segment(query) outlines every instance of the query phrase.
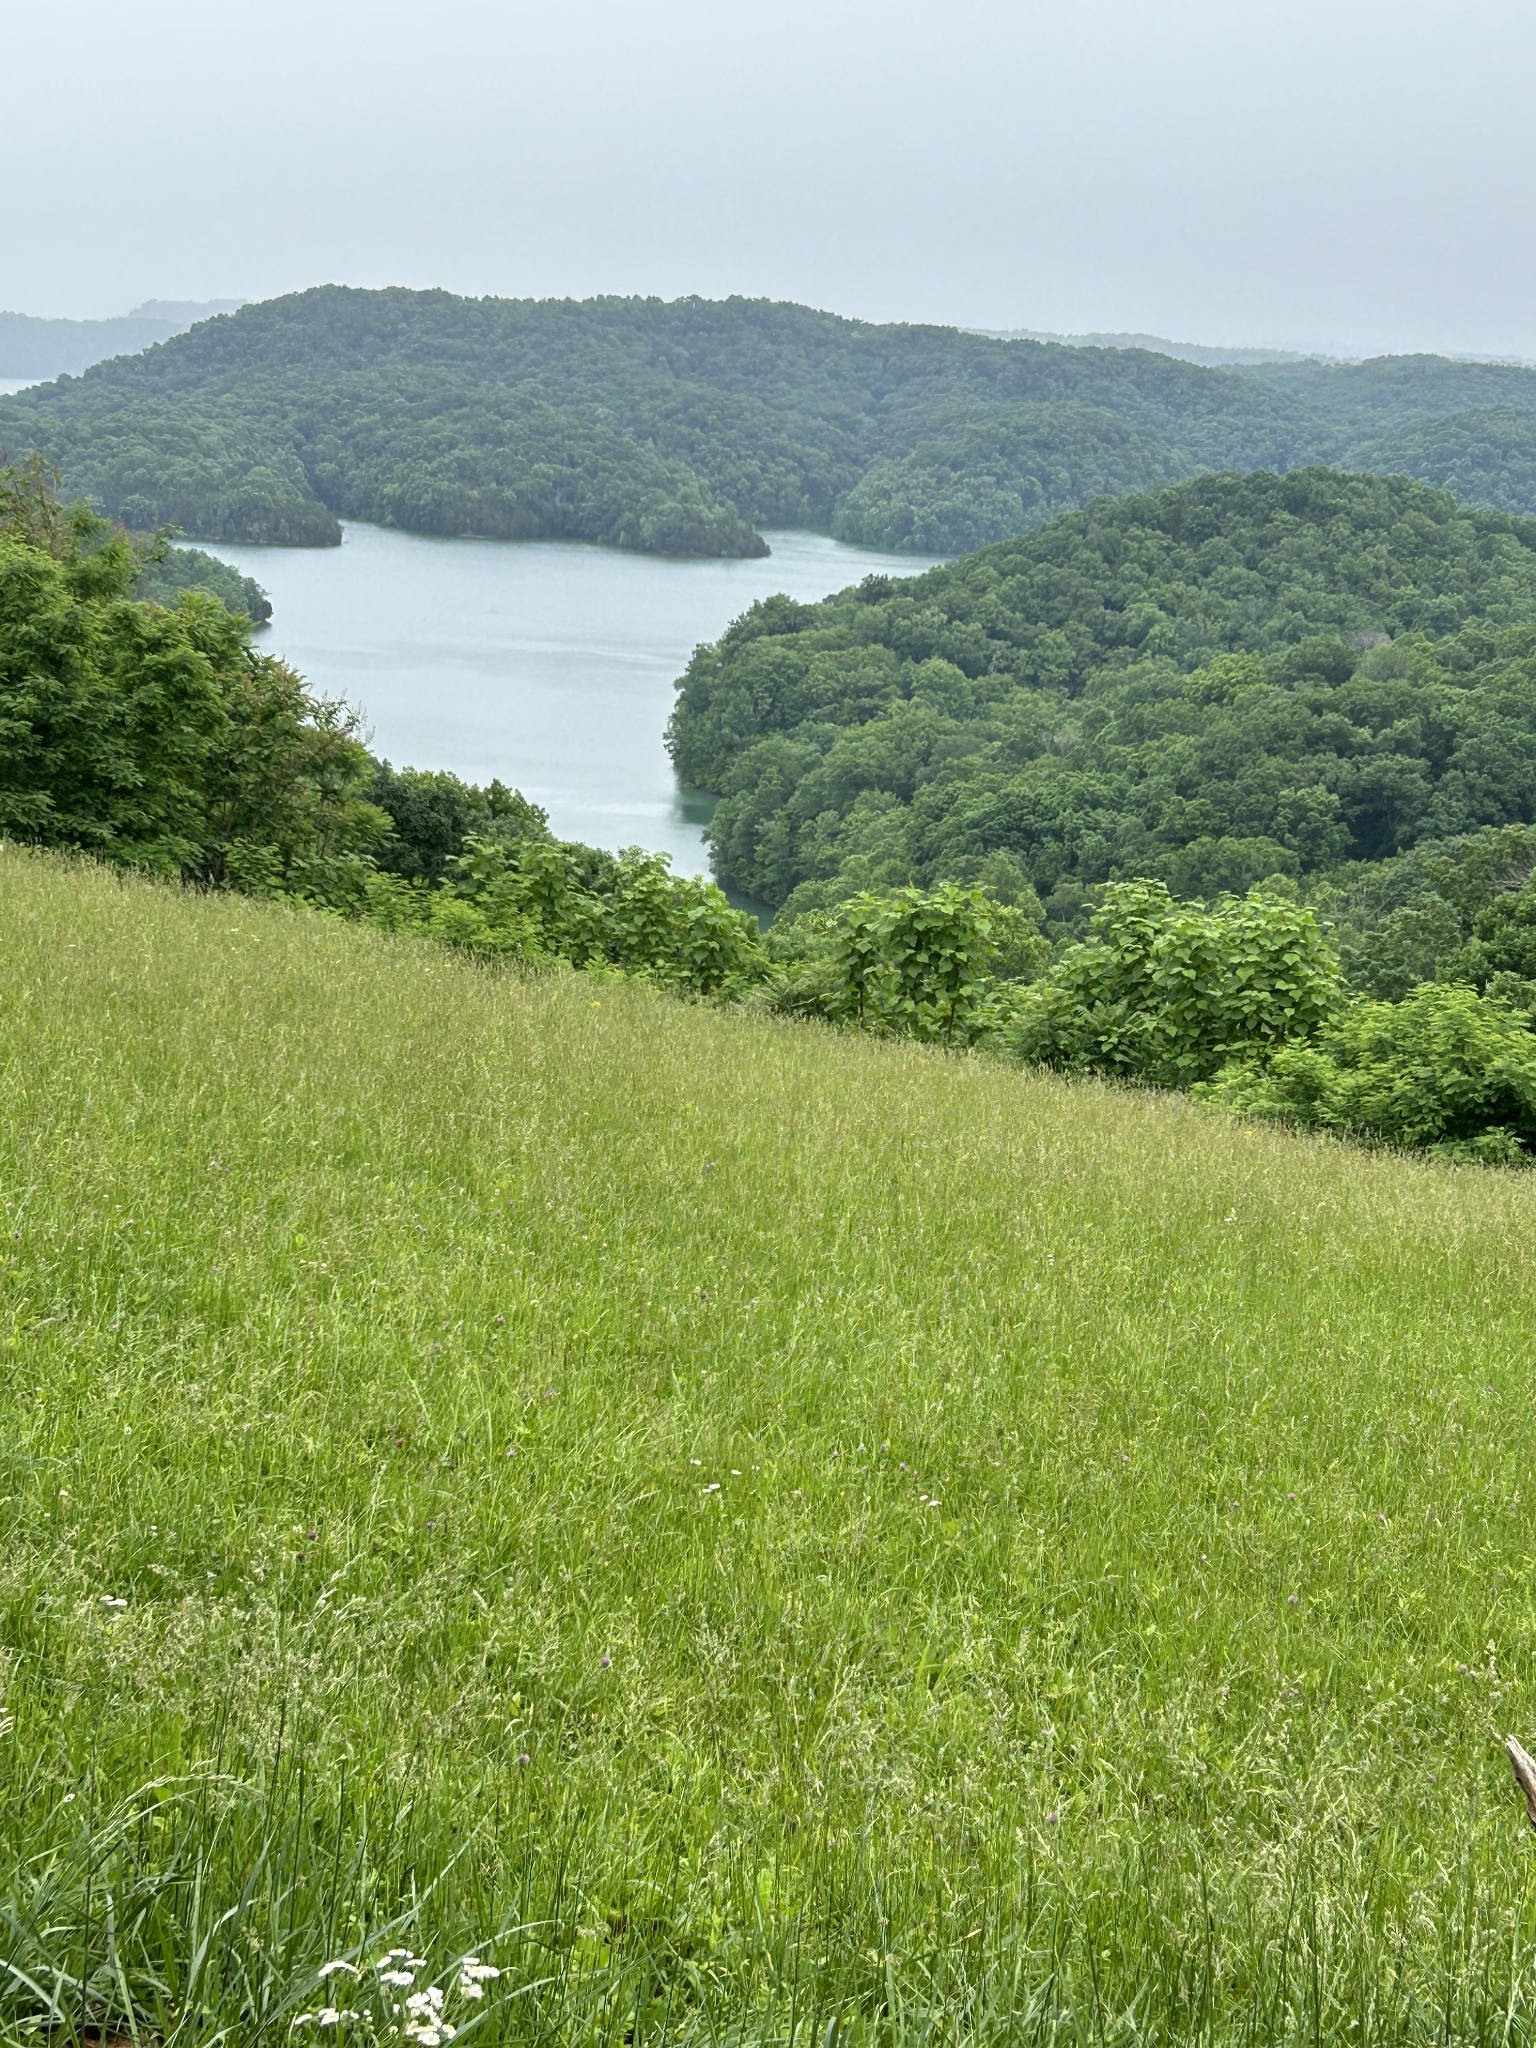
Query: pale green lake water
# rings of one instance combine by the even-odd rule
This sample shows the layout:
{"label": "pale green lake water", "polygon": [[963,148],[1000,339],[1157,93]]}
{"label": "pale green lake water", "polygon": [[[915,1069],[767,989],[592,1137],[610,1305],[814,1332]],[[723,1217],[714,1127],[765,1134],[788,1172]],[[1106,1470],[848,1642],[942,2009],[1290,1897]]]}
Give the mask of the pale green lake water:
{"label": "pale green lake water", "polygon": [[257,643],[289,660],[324,694],[345,698],[366,713],[374,751],[398,765],[448,769],[479,783],[498,776],[546,808],[557,834],[610,848],[633,844],[670,852],[678,872],[706,872],[703,834],[711,799],[680,790],[662,742],[677,680],[697,644],[714,638],[755,600],[774,591],[812,600],[877,572],[907,576],[933,565],[926,559],[873,553],[807,533],[768,533],[772,555],[749,561],[659,559],[569,543],[439,540],[350,523],[340,549],[307,550],[218,545],[209,549],[258,579],[273,598],[274,618]]}

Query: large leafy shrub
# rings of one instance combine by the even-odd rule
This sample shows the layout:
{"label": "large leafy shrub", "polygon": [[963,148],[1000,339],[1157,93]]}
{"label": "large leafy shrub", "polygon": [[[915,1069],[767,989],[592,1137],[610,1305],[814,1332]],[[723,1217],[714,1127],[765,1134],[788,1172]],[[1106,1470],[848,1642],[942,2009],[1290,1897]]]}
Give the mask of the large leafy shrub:
{"label": "large leafy shrub", "polygon": [[616,856],[579,844],[531,836],[489,839],[470,836],[463,852],[447,861],[441,888],[379,872],[368,883],[366,915],[389,930],[420,930],[480,956],[563,961],[575,967],[611,967],[681,991],[711,995],[740,993],[762,978],[768,966],[756,925],[710,882],[670,874],[666,856],[630,849]]}
{"label": "large leafy shrub", "polygon": [[1508,1163],[1522,1162],[1536,1147],[1536,1040],[1524,1017],[1500,1001],[1480,996],[1468,987],[1423,985],[1400,1002],[1367,1001],[1345,1010],[1310,1044],[1287,1044],[1266,1055],[1235,1060],[1198,1091],[1205,1099],[1240,1113],[1453,1156]]}
{"label": "large leafy shrub", "polygon": [[1099,1073],[1177,1087],[1211,1076],[1240,1048],[1309,1040],[1339,1006],[1338,962],[1310,910],[1264,887],[1210,906],[1176,901],[1161,882],[1139,881],[1109,886],[1091,920],[1089,939],[1071,946],[1020,999],[1008,1036],[1018,1057],[1070,1071]]}
{"label": "large leafy shrub", "polygon": [[774,1006],[791,1013],[815,1015],[872,1030],[957,1045],[994,1037],[1017,985],[1043,969],[1051,950],[1038,929],[1040,908],[1001,903],[984,887],[947,884],[930,891],[911,887],[854,895],[830,912],[812,912],[774,926],[768,948],[780,971],[773,993]]}
{"label": "large leafy shrub", "polygon": [[991,909],[982,891],[948,884],[929,893],[910,887],[884,895],[862,894],[843,904],[834,925],[834,962],[846,1011],[863,1024],[879,1023],[884,1028],[919,1037],[954,1040],[981,992],[993,959]]}

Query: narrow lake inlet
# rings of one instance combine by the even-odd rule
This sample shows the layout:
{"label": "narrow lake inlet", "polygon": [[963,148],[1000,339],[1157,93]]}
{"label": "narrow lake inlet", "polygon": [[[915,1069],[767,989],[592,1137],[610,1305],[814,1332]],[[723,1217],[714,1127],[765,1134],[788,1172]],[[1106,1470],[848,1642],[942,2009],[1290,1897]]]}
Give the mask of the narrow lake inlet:
{"label": "narrow lake inlet", "polygon": [[816,599],[874,572],[909,576],[933,565],[929,559],[871,552],[808,533],[771,532],[772,554],[754,561],[653,558],[573,543],[437,539],[349,523],[341,549],[307,550],[215,544],[209,550],[260,580],[273,599],[274,617],[258,644],[289,659],[323,694],[345,698],[365,713],[374,751],[397,765],[445,768],[481,784],[497,776],[546,808],[556,833],[608,848],[634,844],[669,852],[679,872],[707,872],[704,840],[712,799],[680,789],[662,741],[677,679],[697,644],[714,638],[757,598],[780,590],[802,600]]}

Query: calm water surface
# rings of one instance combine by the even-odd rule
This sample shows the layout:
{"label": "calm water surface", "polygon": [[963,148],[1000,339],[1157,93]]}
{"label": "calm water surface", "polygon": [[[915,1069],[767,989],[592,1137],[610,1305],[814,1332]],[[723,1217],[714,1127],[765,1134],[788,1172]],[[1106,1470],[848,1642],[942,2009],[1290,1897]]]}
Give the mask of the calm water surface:
{"label": "calm water surface", "polygon": [[610,848],[633,844],[669,851],[679,872],[706,872],[702,832],[712,800],[680,790],[661,740],[678,678],[696,644],[713,639],[754,600],[773,591],[815,599],[877,571],[907,576],[933,564],[922,558],[877,554],[804,533],[768,533],[772,555],[753,561],[665,560],[570,543],[437,540],[349,523],[341,549],[309,550],[219,545],[212,551],[259,580],[272,597],[275,618],[258,643],[288,659],[324,694],[343,697],[365,713],[375,751],[398,765],[448,769],[479,783],[498,775],[546,808],[557,834]]}

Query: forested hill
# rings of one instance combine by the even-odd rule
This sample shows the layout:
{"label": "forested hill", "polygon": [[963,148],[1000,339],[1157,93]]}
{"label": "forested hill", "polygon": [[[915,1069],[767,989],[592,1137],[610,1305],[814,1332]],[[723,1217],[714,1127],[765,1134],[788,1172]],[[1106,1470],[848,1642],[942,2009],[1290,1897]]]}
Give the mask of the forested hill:
{"label": "forested hill", "polygon": [[430,533],[573,537],[659,552],[724,554],[760,552],[762,526],[812,526],[867,545],[951,554],[1031,528],[1098,495],[1150,490],[1205,470],[1296,467],[1313,461],[1425,475],[1472,501],[1536,513],[1536,374],[1437,362],[1359,366],[1335,378],[1320,366],[1285,366],[1275,375],[1205,368],[1151,353],[1000,340],[944,328],[874,325],[790,305],[741,300],[472,301],[440,292],[322,288],[243,309],[130,359],[0,402],[0,451],[40,450],[62,470],[65,486],[136,529],[171,521],[202,538],[306,544],[335,542],[339,517],[363,518]]}
{"label": "forested hill", "polygon": [[1295,400],[1159,358],[1004,343],[944,329],[874,326],[792,306],[743,301],[471,301],[442,293],[325,288],[246,309],[130,362],[114,363],[0,406],[0,440],[16,452],[34,443],[61,466],[66,485],[135,527],[172,519],[200,537],[306,543],[335,539],[338,514],[428,531],[517,537],[558,534],[680,554],[759,552],[759,525],[827,527],[866,542],[948,552],[1021,528],[1095,493],[1156,485],[1198,467],[1290,462],[1299,446]]}
{"label": "forested hill", "polygon": [[1117,876],[1154,875],[1192,896],[1389,856],[1422,840],[1536,818],[1536,522],[1462,510],[1450,497],[1410,481],[1311,471],[1202,478],[1158,494],[1102,502],[906,582],[875,578],[813,606],[769,598],[696,655],[681,683],[669,741],[683,779],[723,795],[712,828],[718,874],[774,903],[809,909],[867,887],[980,879],[1015,901],[1036,890],[1058,922],[1070,926],[1089,886]]}

